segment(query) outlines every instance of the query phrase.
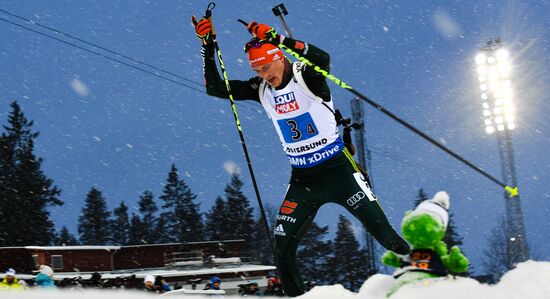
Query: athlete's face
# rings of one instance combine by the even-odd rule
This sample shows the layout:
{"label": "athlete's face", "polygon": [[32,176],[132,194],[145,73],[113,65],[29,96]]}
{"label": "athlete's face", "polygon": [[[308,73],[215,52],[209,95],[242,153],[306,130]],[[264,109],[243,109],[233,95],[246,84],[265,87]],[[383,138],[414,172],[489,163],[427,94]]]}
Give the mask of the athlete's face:
{"label": "athlete's face", "polygon": [[281,84],[284,72],[284,59],[280,59],[260,66],[258,66],[252,68],[256,73],[259,76],[263,79],[268,82],[269,85],[276,88]]}

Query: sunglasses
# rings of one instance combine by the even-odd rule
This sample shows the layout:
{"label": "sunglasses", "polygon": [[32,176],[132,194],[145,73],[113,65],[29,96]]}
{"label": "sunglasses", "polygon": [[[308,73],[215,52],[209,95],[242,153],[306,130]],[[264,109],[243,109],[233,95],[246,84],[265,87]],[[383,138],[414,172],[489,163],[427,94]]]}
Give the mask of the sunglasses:
{"label": "sunglasses", "polygon": [[262,41],[255,38],[253,39],[252,39],[248,42],[245,44],[244,49],[245,53],[248,53],[249,50],[253,48],[259,48],[266,43]]}

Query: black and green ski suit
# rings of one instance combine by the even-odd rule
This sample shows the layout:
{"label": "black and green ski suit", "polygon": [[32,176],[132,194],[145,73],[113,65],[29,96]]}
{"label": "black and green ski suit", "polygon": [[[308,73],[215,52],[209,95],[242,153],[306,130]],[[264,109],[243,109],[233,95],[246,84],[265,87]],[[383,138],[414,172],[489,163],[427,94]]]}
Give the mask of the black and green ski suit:
{"label": "black and green ski suit", "polygon": [[[332,202],[344,207],[358,219],[383,247],[400,254],[406,254],[410,251],[408,244],[393,230],[366,180],[360,172],[348,150],[344,148],[332,157],[310,167],[300,168],[293,165],[288,190],[281,206],[275,227],[276,265],[286,293],[290,296],[298,296],[304,293],[304,284],[297,265],[296,254],[298,244],[312,222],[319,208],[326,203]],[[225,83],[219,75],[214,56],[214,46],[203,44],[202,51],[207,94],[222,98],[229,98]],[[330,58],[327,53],[312,45],[286,37],[283,44],[322,68],[328,70]],[[259,89],[264,85],[260,77],[254,77],[246,81],[229,80],[234,100],[253,100],[261,102]],[[330,91],[325,78],[311,68],[303,67],[302,72],[303,81],[312,93],[327,103],[331,101]],[[287,63],[282,83],[275,90],[283,89],[295,79],[291,64]]]}

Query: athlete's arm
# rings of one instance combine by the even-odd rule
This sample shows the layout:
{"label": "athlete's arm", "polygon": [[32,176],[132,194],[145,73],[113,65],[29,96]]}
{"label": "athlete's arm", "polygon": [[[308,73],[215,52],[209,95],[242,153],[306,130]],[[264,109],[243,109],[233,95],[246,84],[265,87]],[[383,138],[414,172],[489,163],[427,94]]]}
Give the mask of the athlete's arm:
{"label": "athlete's arm", "polygon": [[[219,74],[215,60],[214,53],[215,50],[213,44],[207,44],[202,46],[201,53],[203,60],[203,74],[204,72],[206,90],[207,94],[216,97],[229,99],[229,95],[224,81]],[[262,81],[260,77],[255,77],[246,81],[236,80],[229,80],[230,87],[234,100],[254,100],[259,102],[259,86]]]}
{"label": "athlete's arm", "polygon": [[[282,40],[282,44],[291,49],[317,66],[327,71],[330,71],[330,55],[326,52],[311,44],[287,37],[280,37],[279,40]],[[330,90],[326,78],[321,74],[309,66],[305,66],[303,72],[303,77],[306,84],[311,91],[325,101],[331,101]]]}

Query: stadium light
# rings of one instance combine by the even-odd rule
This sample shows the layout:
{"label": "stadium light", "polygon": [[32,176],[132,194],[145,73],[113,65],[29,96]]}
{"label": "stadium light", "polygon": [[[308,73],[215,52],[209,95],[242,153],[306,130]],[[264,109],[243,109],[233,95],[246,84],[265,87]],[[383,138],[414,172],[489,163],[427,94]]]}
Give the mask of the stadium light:
{"label": "stadium light", "polygon": [[511,64],[509,58],[509,53],[501,44],[499,39],[495,40],[489,40],[487,43],[476,56],[475,60],[477,67],[479,86],[481,93],[481,103],[485,126],[485,131],[489,134],[507,129],[512,130],[516,128],[515,120],[510,77],[511,73]]}
{"label": "stadium light", "polygon": [[[496,134],[503,177],[503,181],[509,186],[517,186],[516,169],[513,151],[511,131],[516,128],[516,118],[513,103],[513,90],[512,92],[510,53],[502,46],[500,38],[488,39],[475,58],[477,76],[479,83],[480,97],[479,101],[482,109],[486,134]],[[527,260],[529,256],[529,250],[525,238],[525,230],[519,195],[513,197],[505,193],[504,196],[506,208],[505,212],[506,250],[506,267],[511,270],[517,263]]]}

